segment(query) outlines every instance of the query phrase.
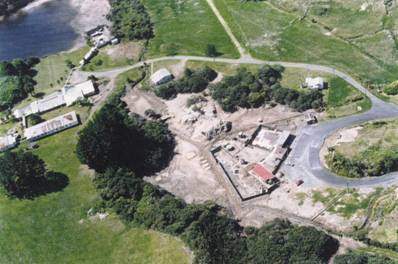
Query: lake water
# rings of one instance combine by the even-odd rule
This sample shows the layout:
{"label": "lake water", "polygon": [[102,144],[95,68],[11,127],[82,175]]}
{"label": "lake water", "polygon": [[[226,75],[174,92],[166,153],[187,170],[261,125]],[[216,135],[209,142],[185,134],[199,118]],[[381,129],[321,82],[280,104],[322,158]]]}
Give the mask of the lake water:
{"label": "lake water", "polygon": [[31,56],[42,56],[67,50],[73,47],[74,43],[80,37],[70,25],[70,21],[78,14],[67,4],[65,0],[54,0],[33,9],[24,14],[18,15],[0,23],[0,60],[8,60],[16,58],[23,58]]}

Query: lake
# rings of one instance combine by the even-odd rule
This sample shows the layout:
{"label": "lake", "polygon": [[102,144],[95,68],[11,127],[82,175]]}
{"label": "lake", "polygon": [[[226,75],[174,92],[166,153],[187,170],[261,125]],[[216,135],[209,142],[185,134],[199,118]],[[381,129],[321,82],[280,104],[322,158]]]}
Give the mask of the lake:
{"label": "lake", "polygon": [[16,58],[23,58],[31,56],[36,56],[41,57],[50,54],[68,50],[73,47],[75,43],[81,36],[70,26],[70,22],[77,14],[65,0],[54,0],[32,9],[27,12],[12,17],[0,23],[0,60],[8,60]]}

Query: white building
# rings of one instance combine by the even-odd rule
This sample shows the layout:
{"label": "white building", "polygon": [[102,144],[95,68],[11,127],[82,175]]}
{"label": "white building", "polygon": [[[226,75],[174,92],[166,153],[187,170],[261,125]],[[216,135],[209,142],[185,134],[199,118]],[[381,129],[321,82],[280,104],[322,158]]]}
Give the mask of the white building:
{"label": "white building", "polygon": [[111,39],[110,43],[113,45],[115,45],[119,44],[120,40],[118,38],[115,38]]}
{"label": "white building", "polygon": [[31,102],[29,105],[23,108],[14,110],[13,115],[18,119],[22,118],[24,116],[26,117],[32,114],[41,113],[43,113],[59,107],[65,104],[64,99],[62,92],[58,91],[47,96],[42,99]]}
{"label": "white building", "polygon": [[40,100],[34,101],[27,106],[23,108],[14,110],[13,114],[15,118],[19,119],[23,117],[26,117],[32,114],[43,113],[65,105],[70,106],[75,102],[79,100],[92,95],[96,93],[93,81],[89,80],[73,86],[66,86],[60,91],[55,92],[47,96]]}
{"label": "white building", "polygon": [[158,85],[163,84],[167,82],[172,80],[173,78],[173,76],[166,68],[162,68],[151,75],[150,80],[153,85]]}
{"label": "white building", "polygon": [[62,90],[63,95],[65,104],[68,106],[72,105],[73,103],[86,97],[88,97],[94,94],[95,94],[95,88],[93,82],[89,80],[82,83],[72,86],[65,86]]}
{"label": "white building", "polygon": [[4,152],[5,151],[13,148],[16,147],[17,143],[16,137],[11,135],[6,135],[8,136],[0,137],[0,152]]}
{"label": "white building", "polygon": [[305,80],[305,86],[311,89],[317,90],[324,89],[325,85],[325,82],[323,78],[319,77],[314,78],[310,77],[307,77]]}
{"label": "white building", "polygon": [[290,131],[284,131],[270,130],[266,128],[261,128],[257,135],[254,139],[252,143],[254,145],[268,150],[271,151],[277,146],[281,146],[282,147],[287,141],[290,135]]}
{"label": "white building", "polygon": [[26,139],[32,141],[37,140],[46,136],[54,134],[64,130],[78,125],[79,123],[76,113],[74,111],[63,115],[31,127],[26,129],[25,130],[24,135]]}

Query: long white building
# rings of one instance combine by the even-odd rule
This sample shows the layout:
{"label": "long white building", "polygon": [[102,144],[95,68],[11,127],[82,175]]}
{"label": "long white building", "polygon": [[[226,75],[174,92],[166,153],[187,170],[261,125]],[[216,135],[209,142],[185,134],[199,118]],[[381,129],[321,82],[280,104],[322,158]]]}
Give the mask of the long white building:
{"label": "long white building", "polygon": [[16,147],[17,143],[16,137],[11,135],[6,135],[8,136],[0,137],[0,152],[4,152],[5,151],[13,148]]}
{"label": "long white building", "polygon": [[69,106],[79,100],[92,95],[95,94],[95,88],[93,82],[89,80],[82,83],[71,86],[66,86],[60,91],[55,92],[47,96],[42,99],[34,101],[27,106],[23,108],[14,110],[13,114],[15,118],[19,119],[25,116],[26,117],[32,114],[43,113],[65,105]]}
{"label": "long white building", "polygon": [[79,121],[75,112],[75,111],[63,115],[47,121],[28,128],[24,132],[24,136],[27,140],[32,141],[48,136],[78,125]]}

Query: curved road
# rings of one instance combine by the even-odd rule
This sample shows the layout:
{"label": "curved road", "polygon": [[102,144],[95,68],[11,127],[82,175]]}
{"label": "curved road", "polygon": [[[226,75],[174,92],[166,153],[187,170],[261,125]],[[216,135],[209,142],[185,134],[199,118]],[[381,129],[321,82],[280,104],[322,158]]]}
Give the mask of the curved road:
{"label": "curved road", "polygon": [[[293,149],[287,160],[281,168],[291,179],[303,179],[306,184],[311,185],[327,184],[332,186],[341,187],[345,186],[354,187],[385,186],[394,183],[398,183],[398,172],[378,177],[355,179],[350,179],[335,175],[322,165],[319,154],[323,143],[326,138],[338,129],[351,126],[372,120],[386,118],[398,117],[398,106],[381,100],[372,94],[351,76],[332,67],[312,64],[275,61],[269,61],[254,59],[249,56],[243,56],[239,59],[214,58],[194,56],[170,56],[146,60],[130,66],[113,69],[108,71],[98,72],[86,72],[87,75],[94,74],[99,77],[106,77],[111,78],[128,70],[140,67],[144,65],[162,61],[185,60],[211,62],[218,62],[232,64],[267,64],[274,65],[278,64],[290,68],[297,68],[328,73],[338,76],[369,97],[372,103],[372,108],[368,111],[364,113],[352,116],[345,117],[322,123],[303,129],[298,137],[293,144]],[[296,164],[293,167],[285,164]]]}

